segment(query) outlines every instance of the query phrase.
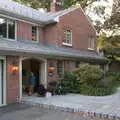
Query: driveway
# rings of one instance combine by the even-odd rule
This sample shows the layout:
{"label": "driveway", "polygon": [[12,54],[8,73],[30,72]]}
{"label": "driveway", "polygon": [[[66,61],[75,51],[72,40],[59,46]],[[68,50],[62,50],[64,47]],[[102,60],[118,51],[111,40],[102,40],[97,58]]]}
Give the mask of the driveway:
{"label": "driveway", "polygon": [[[0,108],[0,120],[93,120],[92,118],[88,117],[82,117],[78,114],[65,112],[62,112],[54,110],[50,110],[42,108],[34,107],[29,105],[23,104],[16,104],[14,105],[10,105],[6,107]],[[102,120],[100,119],[93,119],[96,120]]]}
{"label": "driveway", "polygon": [[73,109],[77,112],[81,111],[86,112],[91,112],[95,113],[94,112],[98,114],[105,114],[111,116],[116,116],[120,118],[120,89],[118,89],[118,91],[114,94],[109,96],[97,97],[91,96],[87,96],[76,94],[71,94],[60,96],[53,96],[49,98],[32,97],[29,97],[27,96],[23,98],[23,101],[31,103],[35,103],[41,105],[41,104],[45,105],[46,108],[46,104],[47,105],[54,107],[53,106],[60,108],[62,107],[62,109],[64,108],[68,108]]}

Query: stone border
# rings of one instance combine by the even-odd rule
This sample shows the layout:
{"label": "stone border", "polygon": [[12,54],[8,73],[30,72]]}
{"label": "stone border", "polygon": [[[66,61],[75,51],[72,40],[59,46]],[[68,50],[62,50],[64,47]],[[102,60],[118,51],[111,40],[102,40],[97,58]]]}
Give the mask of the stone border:
{"label": "stone border", "polygon": [[55,105],[57,106],[53,105],[45,104],[41,103],[37,103],[29,101],[24,101],[24,100],[19,103],[22,103],[30,105],[37,107],[42,108],[53,110],[58,110],[66,112],[75,113],[81,115],[79,116],[88,117],[97,118],[107,120],[120,120],[120,116],[114,115],[105,114],[101,113],[91,112],[87,111],[83,111],[79,109],[72,108],[66,107],[62,107]]}

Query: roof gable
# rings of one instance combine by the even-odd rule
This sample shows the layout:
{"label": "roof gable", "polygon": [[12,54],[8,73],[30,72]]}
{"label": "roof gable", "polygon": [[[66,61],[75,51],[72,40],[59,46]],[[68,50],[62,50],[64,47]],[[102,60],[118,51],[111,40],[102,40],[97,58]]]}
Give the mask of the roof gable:
{"label": "roof gable", "polygon": [[29,21],[30,21],[30,20],[35,22],[39,24],[41,23],[42,24],[48,24],[56,22],[59,22],[59,17],[60,17],[69,13],[77,9],[81,9],[86,18],[93,28],[95,31],[95,29],[87,16],[81,7],[77,8],[79,7],[74,7],[63,10],[59,12],[53,13],[43,13],[39,11],[34,9],[18,3],[13,1],[6,0],[2,1],[4,0],[0,0],[0,13],[9,13],[9,15],[13,15],[13,17],[25,19]]}

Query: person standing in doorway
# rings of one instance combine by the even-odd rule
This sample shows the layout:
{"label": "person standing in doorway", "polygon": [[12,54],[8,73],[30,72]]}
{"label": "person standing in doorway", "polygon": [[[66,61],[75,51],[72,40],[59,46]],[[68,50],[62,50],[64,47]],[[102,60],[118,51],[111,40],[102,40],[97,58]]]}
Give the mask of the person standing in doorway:
{"label": "person standing in doorway", "polygon": [[32,96],[36,83],[36,77],[35,77],[33,72],[31,72],[28,80],[29,85],[29,89],[28,94],[30,96]]}

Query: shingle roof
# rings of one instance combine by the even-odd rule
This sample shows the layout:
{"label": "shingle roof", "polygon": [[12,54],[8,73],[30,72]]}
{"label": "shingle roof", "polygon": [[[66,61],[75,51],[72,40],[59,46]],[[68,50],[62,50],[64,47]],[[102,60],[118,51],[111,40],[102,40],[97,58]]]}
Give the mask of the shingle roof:
{"label": "shingle roof", "polygon": [[67,13],[77,8],[71,8],[55,13],[43,13],[39,11],[34,9],[18,3],[13,1],[5,0],[0,0],[0,12],[6,13],[6,12],[10,14],[11,15],[13,15],[22,19],[24,18],[25,19],[32,20],[39,23],[40,22],[47,24],[48,23],[57,22],[56,19],[56,17],[58,17]]}
{"label": "shingle roof", "polygon": [[65,48],[61,48],[57,47],[54,45],[47,45],[40,43],[32,43],[28,42],[12,41],[12,42],[8,40],[2,39],[0,39],[0,51],[10,52],[11,54],[15,52],[22,53],[38,55],[48,56],[57,57],[75,58],[80,58],[91,59],[95,59],[103,61],[105,61],[105,58],[101,56],[100,56],[95,52],[84,51],[69,49]]}

